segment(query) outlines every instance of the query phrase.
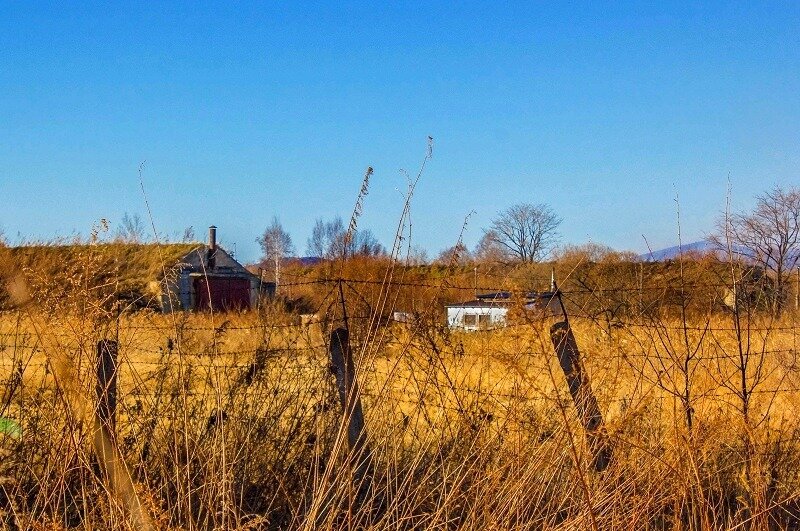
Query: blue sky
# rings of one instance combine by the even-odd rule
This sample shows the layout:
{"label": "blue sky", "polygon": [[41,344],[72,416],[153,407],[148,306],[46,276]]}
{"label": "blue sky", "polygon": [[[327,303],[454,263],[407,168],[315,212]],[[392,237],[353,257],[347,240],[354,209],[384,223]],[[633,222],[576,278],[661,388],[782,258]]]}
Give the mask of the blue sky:
{"label": "blue sky", "polygon": [[220,226],[220,239],[247,261],[259,256],[255,238],[277,214],[302,253],[316,217],[349,216],[366,166],[374,166],[375,174],[360,226],[371,228],[383,243],[390,244],[402,206],[403,169],[414,172],[423,158],[428,134],[435,138],[434,154],[412,203],[413,240],[434,255],[457,240],[465,216],[474,209],[464,240],[472,246],[497,211],[517,202],[548,203],[563,219],[563,240],[574,243],[592,241],[623,249],[646,250],[643,234],[655,249],[677,242],[675,196],[679,196],[684,241],[702,238],[724,205],[729,174],[736,208],[749,208],[753,195],[775,185],[797,185],[800,171],[800,3],[615,3],[557,7],[547,4],[403,3],[389,7],[371,3],[177,3],[130,5],[5,2],[0,23],[0,225],[10,240],[87,233],[101,217],[116,225],[125,212],[147,216],[136,169],[145,160],[144,185],[158,231],[175,235],[192,225],[201,236],[210,223]]}

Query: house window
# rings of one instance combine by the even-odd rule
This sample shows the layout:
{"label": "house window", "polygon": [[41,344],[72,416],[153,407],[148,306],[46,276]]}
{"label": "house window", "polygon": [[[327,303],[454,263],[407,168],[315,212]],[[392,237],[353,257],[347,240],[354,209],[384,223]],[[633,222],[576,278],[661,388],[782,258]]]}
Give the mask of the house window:
{"label": "house window", "polygon": [[463,315],[463,324],[466,326],[476,326],[478,323],[478,316],[475,314],[470,314],[468,313]]}
{"label": "house window", "polygon": [[478,316],[478,326],[481,328],[488,328],[490,324],[490,315],[488,314],[483,314]]}

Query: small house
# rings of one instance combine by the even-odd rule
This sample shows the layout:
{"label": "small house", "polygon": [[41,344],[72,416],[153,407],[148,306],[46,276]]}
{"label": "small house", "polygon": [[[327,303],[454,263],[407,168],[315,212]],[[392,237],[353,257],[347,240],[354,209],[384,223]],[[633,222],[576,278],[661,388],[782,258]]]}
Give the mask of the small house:
{"label": "small house", "polygon": [[[496,292],[477,295],[475,299],[467,302],[452,304],[446,306],[448,328],[456,330],[473,331],[505,327],[507,323],[509,309],[515,304],[519,304],[519,300],[514,300],[510,292]],[[522,305],[525,310],[538,311],[553,314],[557,314],[561,312],[558,300],[553,292],[532,292],[526,294]]]}
{"label": "small house", "polygon": [[[209,242],[168,243],[106,242],[29,245],[3,248],[0,260],[7,260],[22,271],[34,295],[42,301],[57,301],[60,306],[72,304],[76,308],[81,308],[88,293],[105,307],[117,307],[127,311],[148,308],[164,312],[181,311],[220,311],[255,308],[262,297],[274,295],[275,285],[250,272],[229,253],[216,243],[216,226],[209,229]],[[4,291],[0,290],[0,311],[13,308]]]}
{"label": "small house", "polygon": [[163,311],[185,310],[202,311],[207,310],[222,311],[247,309],[257,307],[260,295],[273,296],[275,291],[275,283],[266,282],[249,271],[230,254],[217,244],[217,227],[211,226],[209,230],[209,237],[207,245],[200,245],[190,251],[169,269],[165,278],[160,281],[161,305]]}

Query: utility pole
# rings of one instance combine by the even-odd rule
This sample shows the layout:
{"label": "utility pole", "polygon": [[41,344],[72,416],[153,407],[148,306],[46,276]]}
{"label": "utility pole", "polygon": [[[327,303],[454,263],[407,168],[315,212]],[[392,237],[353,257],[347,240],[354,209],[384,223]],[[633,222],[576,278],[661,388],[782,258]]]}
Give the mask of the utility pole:
{"label": "utility pole", "polygon": [[277,248],[277,241],[276,243],[274,253],[275,279],[275,294],[277,295],[279,285],[280,269],[280,260],[281,258]]}
{"label": "utility pole", "polygon": [[639,311],[642,312],[643,306],[643,264],[641,261],[639,264],[638,286],[639,304]]}

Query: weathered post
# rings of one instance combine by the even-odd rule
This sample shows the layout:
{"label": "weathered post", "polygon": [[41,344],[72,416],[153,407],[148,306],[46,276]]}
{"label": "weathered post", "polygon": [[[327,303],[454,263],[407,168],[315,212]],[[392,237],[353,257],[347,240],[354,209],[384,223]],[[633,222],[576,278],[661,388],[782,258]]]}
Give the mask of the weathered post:
{"label": "weathered post", "polygon": [[[360,507],[366,499],[371,489],[372,469],[372,455],[368,446],[363,413],[349,341],[349,334],[347,328],[338,328],[331,333],[329,348],[331,360],[331,370],[335,376],[339,396],[343,409],[343,419],[347,426],[347,433],[349,453],[348,464],[353,468],[353,481],[357,489],[354,508],[351,497],[349,510]],[[329,491],[316,510],[314,528],[322,527],[333,507],[334,491]]]}
{"label": "weathered post", "polygon": [[552,324],[550,331],[550,336],[561,367],[565,375],[569,390],[581,421],[586,431],[588,445],[593,457],[593,464],[596,471],[602,471],[606,469],[612,457],[612,449],[608,444],[603,429],[603,418],[592,390],[590,382],[581,362],[577,343],[567,320]]}
{"label": "weathered post", "polygon": [[372,474],[372,455],[367,443],[367,437],[362,406],[349,341],[349,331],[345,328],[338,328],[332,332],[330,340],[330,353],[332,364],[331,368],[335,376],[340,400],[343,407],[343,417],[347,425],[348,444],[350,449],[351,461],[354,465],[354,479],[359,486],[359,501],[366,494]]}
{"label": "weathered post", "polygon": [[111,340],[100,340],[97,345],[98,358],[96,391],[97,395],[97,415],[99,420],[112,434],[115,432],[116,420],[117,388],[117,368],[118,342]]}

